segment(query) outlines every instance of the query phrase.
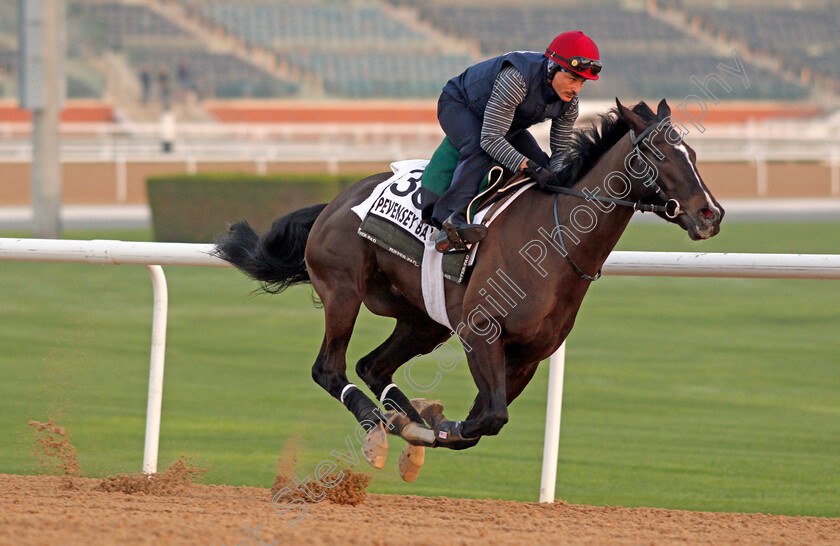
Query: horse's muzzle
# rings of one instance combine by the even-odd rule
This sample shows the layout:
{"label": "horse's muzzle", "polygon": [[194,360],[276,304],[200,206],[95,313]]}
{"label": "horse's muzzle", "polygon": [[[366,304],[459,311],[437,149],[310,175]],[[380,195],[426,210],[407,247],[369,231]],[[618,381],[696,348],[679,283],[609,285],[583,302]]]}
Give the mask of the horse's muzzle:
{"label": "horse's muzzle", "polygon": [[695,213],[690,213],[686,212],[683,216],[687,225],[684,226],[692,240],[704,240],[712,237],[716,235],[720,232],[720,225],[723,215],[723,209],[716,207],[705,207],[700,209]]}

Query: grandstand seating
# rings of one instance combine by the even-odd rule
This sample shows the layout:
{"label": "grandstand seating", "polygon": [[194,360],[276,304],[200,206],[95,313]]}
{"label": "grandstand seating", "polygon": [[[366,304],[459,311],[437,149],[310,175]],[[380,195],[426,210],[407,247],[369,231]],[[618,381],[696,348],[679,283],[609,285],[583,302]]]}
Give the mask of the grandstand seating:
{"label": "grandstand seating", "polygon": [[[548,40],[562,30],[582,28],[600,44],[605,69],[598,84],[586,86],[585,95],[594,98],[680,98],[695,91],[688,78],[715,72],[718,63],[729,60],[728,50],[711,46],[647,13],[647,0],[591,0],[585,4],[571,0],[531,0],[517,4],[499,0],[429,0],[421,3],[404,0],[288,0],[280,3],[267,0],[176,0],[208,28],[222,29],[252,50],[267,50],[287,69],[285,80],[231,54],[217,53],[167,18],[141,2],[70,0],[68,4],[69,57],[77,61],[68,63],[70,96],[102,96],[105,78],[79,60],[104,48],[123,54],[135,71],[145,64],[175,74],[179,64],[186,62],[199,90],[214,97],[293,97],[316,85],[329,97],[435,98],[446,81],[477,61],[509,50],[543,50]],[[702,21],[705,29],[722,32],[795,66],[809,66],[812,72],[840,79],[840,6],[829,0],[796,0],[794,8],[784,0],[656,0],[661,8],[676,9]],[[751,88],[734,90],[726,99],[806,99],[812,91],[810,86],[788,80],[757,66],[747,65]],[[0,0],[0,96],[15,93],[17,0]],[[461,46],[454,49],[437,38],[442,34]]]}
{"label": "grandstand seating", "polygon": [[[688,78],[692,75],[702,76],[715,70],[718,63],[730,58],[725,54],[699,47],[695,39],[648,14],[641,3],[598,0],[584,7],[574,3],[559,8],[547,2],[530,2],[523,6],[513,6],[502,2],[480,5],[452,0],[438,0],[421,4],[390,0],[395,7],[415,9],[422,20],[449,35],[480,46],[481,56],[452,55],[435,48],[432,39],[391,16],[388,11],[372,2],[350,4],[320,1],[285,4],[252,1],[236,4],[194,0],[188,3],[207,21],[241,38],[245,43],[273,50],[290,64],[320,78],[328,95],[352,97],[435,97],[444,83],[474,61],[507,51],[526,49],[541,51],[547,39],[562,29],[584,28],[599,41],[607,68],[598,84],[587,87],[587,96],[605,98],[616,96],[655,97],[680,97],[694,91]],[[750,67],[751,87],[725,98],[750,99],[803,99],[811,92],[806,86],[785,82],[762,68]]]}
{"label": "grandstand seating", "polygon": [[642,12],[621,10],[617,6],[607,9],[598,5],[587,8],[513,7],[491,7],[476,10],[475,6],[463,7],[455,3],[448,5],[439,3],[425,6],[420,9],[421,16],[452,34],[465,38],[479,40],[483,53],[492,54],[524,49],[542,51],[552,37],[563,30],[582,29],[591,35],[602,39],[632,41],[642,38],[647,42],[675,41],[685,39],[682,33]]}
{"label": "grandstand seating", "polygon": [[16,32],[18,21],[18,4],[17,0],[0,0],[0,35],[12,35]]}
{"label": "grandstand seating", "polygon": [[0,74],[11,74],[16,72],[17,66],[17,51],[1,46],[0,47]]}
{"label": "grandstand seating", "polygon": [[384,96],[404,98],[415,97],[433,97],[439,94],[443,83],[475,62],[474,58],[464,55],[450,55],[382,53],[369,53],[361,55],[341,56],[324,53],[311,53],[307,54],[290,54],[288,58],[291,63],[316,73],[323,79],[326,91],[333,95],[352,97]]}
{"label": "grandstand seating", "polygon": [[725,10],[706,6],[698,7],[693,4],[681,6],[687,13],[700,19],[705,27],[714,32],[721,32],[747,43],[754,50],[770,54],[781,60],[785,67],[796,71],[800,67],[809,67],[816,73],[832,77],[840,83],[840,6],[835,2],[810,6],[797,9],[784,6],[765,6],[759,9],[742,6],[734,6]]}
{"label": "grandstand seating", "polygon": [[337,46],[352,46],[354,42],[382,44],[386,41],[390,46],[426,41],[426,36],[411,29],[395,19],[387,17],[379,6],[358,6],[334,4],[292,5],[268,3],[259,5],[249,4],[237,4],[228,2],[223,4],[210,4],[199,7],[200,14],[241,38],[248,44],[277,48],[306,46],[310,49],[327,48],[332,49]]}
{"label": "grandstand seating", "polygon": [[142,5],[124,4],[114,2],[85,4],[82,11],[88,25],[95,27],[109,47],[125,53],[130,64],[139,72],[142,66],[148,64],[156,74],[162,66],[171,75],[175,75],[180,64],[188,67],[193,89],[201,95],[225,98],[248,97],[274,97],[294,95],[299,87],[294,83],[282,80],[230,54],[211,53],[205,50],[203,45],[178,26]]}
{"label": "grandstand seating", "polygon": [[[98,98],[102,96],[105,87],[104,76],[84,60],[82,51],[78,46],[78,36],[83,34],[80,21],[75,15],[75,9],[68,9],[67,26],[67,59],[65,63],[67,98]],[[17,43],[18,21],[18,2],[14,0],[0,0],[0,97],[7,98],[16,97],[18,92],[18,56]]]}
{"label": "grandstand seating", "polygon": [[293,95],[298,88],[292,83],[277,79],[252,65],[230,54],[221,54],[209,53],[195,47],[167,48],[146,47],[128,47],[127,54],[128,59],[133,66],[140,67],[147,64],[153,71],[153,77],[163,66],[170,75],[177,75],[179,64],[188,67],[191,86],[200,95],[204,97],[233,98],[250,97],[275,97]]}
{"label": "grandstand seating", "polygon": [[100,30],[106,45],[112,49],[118,49],[127,41],[138,38],[159,40],[168,37],[185,37],[186,33],[170,21],[141,5],[114,3],[92,3],[80,4],[82,15],[84,19],[101,23]]}
{"label": "grandstand seating", "polygon": [[410,27],[390,16],[379,5],[309,4],[214,4],[205,2],[195,5],[196,12],[208,21],[225,29],[248,44],[274,50],[291,66],[312,74],[323,82],[325,93],[335,96],[352,97],[434,97],[439,93],[444,82],[479,59],[465,54],[441,53],[427,35]]}
{"label": "grandstand seating", "polygon": [[16,58],[16,51],[0,46],[0,98],[5,97],[14,96],[17,87],[16,78],[17,63]]}
{"label": "grandstand seating", "polygon": [[[115,2],[68,2],[68,61],[65,66],[68,74],[67,91],[70,98],[101,97],[105,88],[104,77],[82,61],[85,55],[106,49],[122,53],[138,73],[143,65],[148,63],[156,73],[162,66],[172,75],[176,74],[178,64],[187,63],[196,90],[204,95],[224,98],[237,97],[278,97],[294,95],[298,90],[298,84],[277,78],[232,55],[207,52],[204,45],[170,21],[141,4],[127,4]],[[0,0],[0,96],[16,96],[17,48],[4,47],[5,43],[16,44],[17,16],[17,0]],[[178,82],[172,81],[173,90]]]}
{"label": "grandstand seating", "polygon": [[[478,41],[485,56],[520,49],[542,51],[551,37],[564,30],[582,29],[595,38],[600,47],[605,68],[599,82],[586,88],[585,93],[588,97],[607,98],[615,96],[634,96],[638,98],[681,97],[694,92],[689,78],[693,75],[701,77],[716,70],[717,64],[727,58],[696,43],[691,37],[640,10],[625,9],[618,2],[597,3],[588,7],[503,7],[493,6],[477,9],[473,6],[464,7],[456,3],[438,1],[420,9],[421,15],[432,23],[464,38]],[[810,91],[802,85],[779,82],[779,78],[758,67],[750,67],[751,87],[746,90],[739,90],[726,98],[749,99],[803,99]]]}

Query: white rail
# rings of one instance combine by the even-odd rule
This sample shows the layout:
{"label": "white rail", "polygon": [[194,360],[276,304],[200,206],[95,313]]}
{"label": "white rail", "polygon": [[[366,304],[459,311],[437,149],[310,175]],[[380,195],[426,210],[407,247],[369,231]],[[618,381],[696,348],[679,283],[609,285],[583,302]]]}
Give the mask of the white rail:
{"label": "white rail", "polygon": [[810,254],[711,253],[659,252],[628,252],[617,251],[610,254],[603,267],[603,274],[631,276],[715,277],[739,278],[836,279],[840,279],[840,255]]}
{"label": "white rail", "polygon": [[[117,265],[124,264],[146,265],[151,273],[154,289],[154,310],[147,418],[143,472],[156,473],[161,412],[167,308],[167,286],[161,265],[229,267],[227,263],[209,254],[213,245],[203,244],[130,242],[107,240],[57,240],[0,238],[0,261],[68,262]],[[630,252],[617,251],[610,255],[603,267],[603,273],[610,275],[643,276],[819,279],[840,279],[840,255],[808,254],[781,254]],[[550,364],[546,426],[539,502],[554,502],[555,492],[564,371],[565,343],[551,358]]]}
{"label": "white rail", "polygon": [[[255,158],[286,159],[306,158],[310,161],[332,159],[353,163],[358,155],[385,162],[414,157],[430,157],[444,135],[438,123],[178,123],[174,132],[173,153],[163,153],[161,144],[166,133],[161,122],[139,123],[61,123],[61,153],[63,161],[118,160],[143,160],[172,157],[184,162],[187,158],[200,161],[241,161]],[[691,133],[691,144],[706,161],[816,161],[836,164],[840,150],[839,125],[830,123],[810,123],[788,124],[716,125],[714,131]],[[29,161],[31,157],[31,123],[0,123],[0,161]],[[548,146],[549,126],[541,125],[532,130],[539,143]]]}
{"label": "white rail", "polygon": [[168,313],[168,289],[162,265],[232,267],[226,262],[209,254],[214,245],[202,244],[131,242],[108,240],[89,240],[17,239],[0,238],[0,260],[101,264],[106,265],[147,265],[153,285],[153,319],[149,382],[143,464],[143,473],[157,473],[162,400],[166,336]]}
{"label": "white rail", "polygon": [[[796,254],[696,253],[658,252],[636,252],[616,251],[609,256],[602,269],[602,273],[610,275],[739,278],[836,279],[840,279],[840,255]],[[554,503],[558,457],[565,358],[565,343],[550,357],[549,383],[542,472],[539,502]]]}
{"label": "white rail", "polygon": [[228,263],[211,255],[213,245],[209,244],[130,242],[111,240],[58,240],[54,239],[0,238],[0,260],[17,261],[84,263],[111,265],[135,265],[232,267]]}

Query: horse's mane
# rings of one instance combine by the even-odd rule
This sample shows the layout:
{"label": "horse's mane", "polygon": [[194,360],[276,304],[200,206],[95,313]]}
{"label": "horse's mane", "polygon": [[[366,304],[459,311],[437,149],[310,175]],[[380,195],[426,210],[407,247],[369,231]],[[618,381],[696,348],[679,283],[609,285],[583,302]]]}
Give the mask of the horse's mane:
{"label": "horse's mane", "polygon": [[[618,113],[618,109],[614,108],[602,115],[588,128],[578,129],[573,132],[565,164],[557,174],[563,186],[571,186],[588,172],[597,163],[598,159],[617,143],[629,130],[629,125]],[[645,102],[639,102],[631,110],[648,122],[656,120],[656,115]]]}

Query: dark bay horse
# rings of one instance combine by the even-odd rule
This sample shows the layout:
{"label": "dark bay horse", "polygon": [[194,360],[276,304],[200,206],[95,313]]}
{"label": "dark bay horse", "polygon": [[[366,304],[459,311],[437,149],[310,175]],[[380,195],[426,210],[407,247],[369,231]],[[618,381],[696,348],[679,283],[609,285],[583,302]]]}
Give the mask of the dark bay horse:
{"label": "dark bay horse", "polygon": [[[569,159],[560,175],[572,189],[565,195],[530,189],[503,212],[480,245],[468,283],[445,282],[446,312],[455,332],[428,317],[422,293],[420,269],[357,235],[360,220],[350,209],[364,200],[390,173],[370,176],[341,193],[331,203],[302,209],[275,221],[270,231],[259,237],[245,221],[234,225],[216,241],[216,254],[257,280],[270,292],[278,292],[293,284],[310,282],[325,307],[325,337],[311,372],[314,380],[349,409],[369,435],[385,426],[414,445],[463,449],[475,445],[483,435],[497,435],[508,420],[508,406],[531,380],[540,362],[550,356],[567,338],[587,290],[627,226],[635,210],[650,210],[685,229],[692,240],[705,239],[718,234],[724,212],[697,172],[695,152],[684,142],[664,98],[655,113],[643,102],[630,109],[620,104],[590,129],[575,132]],[[458,335],[479,393],[464,421],[452,421],[410,400],[391,380],[395,370],[416,356],[429,353],[453,335]],[[397,319],[394,330],[383,343],[356,363],[356,372],[389,412],[382,414],[376,404],[347,379],[345,353],[362,304],[375,314]],[[378,454],[367,451],[366,458],[379,468],[385,461],[373,462]]]}

